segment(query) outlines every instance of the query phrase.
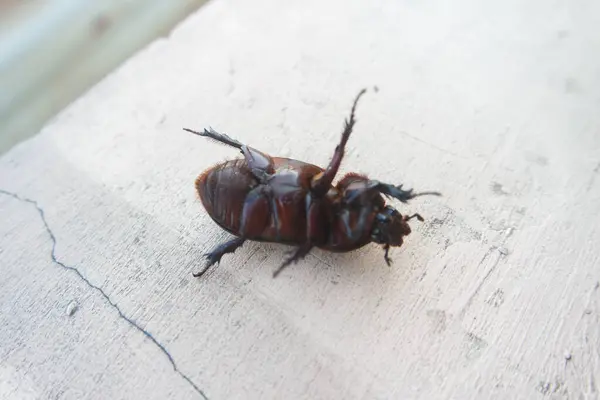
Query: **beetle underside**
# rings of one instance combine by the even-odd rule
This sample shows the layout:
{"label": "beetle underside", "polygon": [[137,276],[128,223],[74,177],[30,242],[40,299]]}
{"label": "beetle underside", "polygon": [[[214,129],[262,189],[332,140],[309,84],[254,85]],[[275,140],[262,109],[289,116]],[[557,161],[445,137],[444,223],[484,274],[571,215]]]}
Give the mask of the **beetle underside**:
{"label": "beetle underside", "polygon": [[[389,249],[402,245],[404,236],[410,234],[409,220],[415,218],[424,221],[420,215],[403,216],[391,206],[385,205],[382,195],[406,203],[411,199],[423,195],[441,195],[437,192],[414,193],[412,189],[403,191],[402,185],[391,185],[356,174],[348,174],[333,188],[332,183],[337,174],[344,155],[345,148],[355,123],[355,112],[358,100],[367,91],[363,88],[355,98],[349,118],[345,121],[341,139],[327,168],[323,169],[295,160],[273,158],[230,137],[210,129],[199,132],[183,128],[187,131],[238,149],[243,154],[245,162],[228,171],[224,167],[209,169],[197,179],[196,186],[205,207],[214,221],[237,237],[219,245],[204,256],[208,259],[203,269],[193,276],[201,276],[213,265],[219,263],[223,255],[234,252],[248,240],[296,243],[296,249],[272,275],[277,276],[285,267],[302,259],[315,247],[337,252],[351,251],[371,242],[381,244],[385,250],[384,259],[390,266]],[[232,179],[243,179],[238,184],[232,183]],[[283,162],[286,168],[280,168]]]}

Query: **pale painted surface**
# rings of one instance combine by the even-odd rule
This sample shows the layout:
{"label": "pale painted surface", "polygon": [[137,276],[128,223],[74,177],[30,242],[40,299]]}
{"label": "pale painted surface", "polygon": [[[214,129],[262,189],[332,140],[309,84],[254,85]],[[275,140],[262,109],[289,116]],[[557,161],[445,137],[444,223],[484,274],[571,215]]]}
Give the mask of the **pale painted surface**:
{"label": "pale painted surface", "polygon": [[112,0],[92,1],[70,0],[34,1],[1,0],[0,8],[0,155],[19,142],[33,135],[53,116],[105,76],[117,66],[145,45],[161,36],[168,36],[170,29],[207,0]]}
{"label": "pale painted surface", "polygon": [[[483,4],[468,0],[453,3],[308,1],[302,2],[214,0],[188,20],[168,39],[150,46],[61,114],[35,138],[15,148],[0,160],[1,259],[0,302],[0,396],[7,398],[103,398],[209,399],[331,399],[598,398],[600,387],[600,62],[597,2],[509,1]],[[417,200],[399,210],[424,214],[426,223],[417,223],[404,248],[392,251],[393,268],[384,265],[382,250],[373,245],[343,256],[317,251],[273,280],[271,274],[290,248],[276,245],[248,244],[201,279],[191,278],[204,252],[227,237],[208,217],[194,195],[194,176],[215,162],[237,156],[236,152],[181,131],[181,127],[201,128],[210,125],[267,152],[324,164],[329,160],[354,95],[362,86],[373,87],[358,106],[358,121],[343,168],[424,190],[441,190],[446,197]]]}

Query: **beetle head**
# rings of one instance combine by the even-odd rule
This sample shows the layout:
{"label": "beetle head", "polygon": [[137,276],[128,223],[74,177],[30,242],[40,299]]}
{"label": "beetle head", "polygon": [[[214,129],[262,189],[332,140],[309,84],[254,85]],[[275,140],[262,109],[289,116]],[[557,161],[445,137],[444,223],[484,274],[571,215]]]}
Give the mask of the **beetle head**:
{"label": "beetle head", "polygon": [[373,242],[397,247],[403,245],[403,237],[408,235],[411,233],[411,229],[407,221],[415,217],[423,222],[423,218],[418,213],[411,216],[402,216],[397,210],[387,205],[382,211],[377,214],[371,233],[371,237]]}

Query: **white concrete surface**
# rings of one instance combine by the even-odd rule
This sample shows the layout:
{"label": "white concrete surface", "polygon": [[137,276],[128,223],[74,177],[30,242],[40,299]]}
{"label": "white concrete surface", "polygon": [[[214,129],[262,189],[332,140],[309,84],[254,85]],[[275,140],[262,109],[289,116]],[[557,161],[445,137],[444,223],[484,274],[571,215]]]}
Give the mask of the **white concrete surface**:
{"label": "white concrete surface", "polygon": [[[0,260],[0,398],[123,399],[367,399],[598,398],[600,387],[600,177],[600,102],[599,3],[558,1],[444,2],[214,0],[185,22],[168,39],[155,42],[58,116],[39,135],[14,149],[0,160]],[[446,197],[417,200],[399,210],[424,214],[404,247],[393,251],[394,267],[384,265],[382,250],[373,245],[351,254],[333,255],[317,251],[273,280],[271,274],[290,248],[278,245],[248,244],[201,279],[191,278],[205,251],[226,238],[205,213],[194,193],[194,177],[215,162],[238,155],[233,151],[181,131],[182,127],[200,128],[210,125],[267,152],[325,164],[331,155],[353,96],[361,87],[378,85],[363,98],[344,168],[417,188],[442,190]]]}

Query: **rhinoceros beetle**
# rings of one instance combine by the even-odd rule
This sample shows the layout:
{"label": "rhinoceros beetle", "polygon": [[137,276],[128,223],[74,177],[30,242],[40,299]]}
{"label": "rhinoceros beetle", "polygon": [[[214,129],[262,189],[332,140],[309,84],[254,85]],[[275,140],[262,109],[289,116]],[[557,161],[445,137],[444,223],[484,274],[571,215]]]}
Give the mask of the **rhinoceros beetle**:
{"label": "rhinoceros beetle", "polygon": [[334,252],[349,252],[372,242],[383,245],[385,263],[392,265],[388,254],[391,246],[400,247],[403,243],[403,238],[411,233],[408,221],[414,218],[424,221],[420,214],[402,215],[394,208],[386,204],[383,195],[406,203],[411,199],[423,195],[441,195],[437,192],[414,193],[412,189],[404,190],[401,185],[387,184],[356,173],[348,173],[334,187],[332,183],[340,166],[349,137],[356,122],[355,112],[358,101],[367,89],[363,89],[357,95],[352,106],[349,119],[345,120],[342,136],[326,169],[304,162],[288,158],[270,156],[210,128],[200,132],[185,128],[188,132],[211,139],[239,150],[244,158],[226,161],[209,168],[196,178],[195,187],[203,205],[214,222],[235,237],[206,253],[207,262],[201,271],[192,275],[199,277],[211,266],[220,262],[223,255],[235,252],[245,241],[274,242],[296,246],[295,250],[272,275],[277,276],[285,267],[302,259],[315,247]]}

